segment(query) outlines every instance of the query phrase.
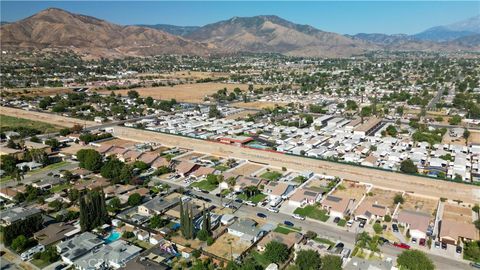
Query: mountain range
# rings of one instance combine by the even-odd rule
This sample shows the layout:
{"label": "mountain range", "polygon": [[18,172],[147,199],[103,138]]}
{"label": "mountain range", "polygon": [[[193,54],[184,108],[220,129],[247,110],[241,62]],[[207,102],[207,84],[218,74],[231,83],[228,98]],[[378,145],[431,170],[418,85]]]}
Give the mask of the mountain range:
{"label": "mountain range", "polygon": [[384,50],[401,51],[410,50],[433,51],[480,51],[480,16],[451,25],[434,27],[415,35],[403,35],[369,34],[345,35],[324,31],[308,25],[297,24],[273,15],[268,15],[249,17],[237,17],[203,26],[178,26],[162,24],[152,25],[138,25],[122,26],[89,16],[76,14],[55,8],[49,8],[20,21],[0,24],[0,41],[3,48],[66,48],[77,52],[99,57],[144,56],[160,54],[187,54],[198,55],[227,54],[240,52],[277,53],[294,56],[329,57],[346,57],[360,54],[374,50]]}

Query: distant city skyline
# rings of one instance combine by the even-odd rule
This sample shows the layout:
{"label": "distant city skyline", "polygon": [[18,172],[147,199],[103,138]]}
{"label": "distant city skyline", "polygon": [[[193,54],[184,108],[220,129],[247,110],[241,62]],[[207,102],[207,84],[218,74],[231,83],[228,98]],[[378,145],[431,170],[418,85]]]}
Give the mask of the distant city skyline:
{"label": "distant city skyline", "polygon": [[369,2],[357,1],[315,2],[254,2],[234,1],[224,2],[176,1],[172,2],[150,1],[143,2],[121,1],[106,1],[102,2],[92,1],[66,1],[62,2],[40,1],[31,2],[21,1],[1,1],[1,21],[13,22],[25,18],[47,8],[52,7],[64,9],[70,12],[92,16],[122,25],[143,24],[168,24],[184,26],[201,26],[230,18],[235,16],[244,17],[263,15],[276,15],[295,23],[311,25],[321,30],[344,34],[373,33],[398,34],[396,33],[413,34],[434,26],[451,24],[480,14],[480,1],[442,1],[438,2],[428,1],[424,2],[410,1],[397,2],[393,1],[373,1]]}

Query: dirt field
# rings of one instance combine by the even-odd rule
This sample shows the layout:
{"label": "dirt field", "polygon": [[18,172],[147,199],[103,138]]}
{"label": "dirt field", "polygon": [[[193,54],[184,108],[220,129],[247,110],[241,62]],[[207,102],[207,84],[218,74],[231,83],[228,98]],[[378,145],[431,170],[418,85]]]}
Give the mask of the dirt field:
{"label": "dirt field", "polygon": [[395,210],[394,198],[396,194],[401,194],[401,193],[389,190],[376,188],[373,188],[369,191],[374,195],[372,196],[367,196],[364,201],[365,202],[375,203],[384,206],[388,207],[393,213],[394,208]]}
{"label": "dirt field", "polygon": [[162,73],[149,73],[151,74],[143,73],[137,74],[137,77],[152,76],[157,76],[161,78],[170,79],[186,79],[193,80],[211,78],[229,77],[229,73],[213,72],[190,71],[189,71],[174,71],[176,72]]}
{"label": "dirt field", "polygon": [[470,131],[470,135],[468,139],[468,143],[471,144],[480,144],[480,133],[479,131],[471,130]]}
{"label": "dirt field", "polygon": [[127,140],[115,138],[115,139],[105,141],[100,144],[103,146],[105,145],[110,146],[116,146],[118,147],[129,148],[134,146],[139,143],[137,142]]}
{"label": "dirt field", "polygon": [[256,113],[256,111],[250,110],[246,110],[235,114],[230,115],[224,118],[227,119],[236,119],[240,118],[242,119],[246,117],[251,114],[252,114],[252,115]]}
{"label": "dirt field", "polygon": [[442,141],[443,144],[447,144],[460,145],[465,146],[465,139],[462,137],[458,138],[454,138],[450,136],[448,132],[443,136]]}
{"label": "dirt field", "polygon": [[9,93],[13,93],[17,95],[32,96],[48,96],[52,95],[68,93],[74,92],[70,89],[62,87],[55,87],[53,88],[34,88],[16,89],[12,89],[2,90]]}
{"label": "dirt field", "polygon": [[241,242],[239,237],[226,233],[216,239],[213,245],[207,247],[205,250],[222,258],[230,260],[232,257],[235,258],[241,255],[244,251],[248,249],[249,246]]}
{"label": "dirt field", "polygon": [[255,164],[250,163],[246,163],[236,168],[235,170],[231,171],[231,173],[239,175],[249,176],[262,168],[262,166]]}
{"label": "dirt field", "polygon": [[431,199],[423,197],[408,195],[410,194],[405,194],[404,197],[404,202],[400,207],[401,209],[415,211],[419,211],[424,213],[429,214],[433,217],[434,211],[435,213],[438,205],[438,200]]}
{"label": "dirt field", "polygon": [[252,102],[246,102],[248,103],[240,102],[232,104],[232,106],[242,108],[250,109],[254,109],[256,110],[271,107],[269,108],[274,108],[276,104],[277,105],[284,105],[287,103],[273,102],[256,101]]}
{"label": "dirt field", "polygon": [[194,159],[204,156],[204,154],[196,152],[191,152],[177,158],[175,158],[175,160],[186,161],[192,161]]}
{"label": "dirt field", "polygon": [[91,121],[86,121],[79,119],[65,117],[58,115],[40,112],[27,111],[19,109],[0,106],[0,114],[16,117],[23,118],[35,121],[39,121],[49,123],[53,123],[58,126],[67,127],[71,127],[76,124],[82,125],[82,126],[86,125],[87,127],[97,125],[99,124]]}
{"label": "dirt field", "polygon": [[[237,84],[215,83],[194,83],[192,84],[188,84],[176,85],[172,87],[168,86],[161,87],[157,87],[139,88],[133,89],[136,91],[143,97],[151,96],[152,98],[165,100],[176,99],[177,101],[197,103],[202,103],[205,96],[210,95],[217,92],[217,91],[226,87],[228,91],[233,91],[234,88],[238,87],[242,90],[248,90],[248,84]],[[118,90],[114,92],[119,94],[125,95],[131,90]],[[112,91],[101,91],[101,93],[109,93]]]}
{"label": "dirt field", "polygon": [[343,183],[331,194],[338,197],[354,199],[357,202],[361,199],[366,192],[366,186],[361,184],[359,184],[349,181],[343,181]]}

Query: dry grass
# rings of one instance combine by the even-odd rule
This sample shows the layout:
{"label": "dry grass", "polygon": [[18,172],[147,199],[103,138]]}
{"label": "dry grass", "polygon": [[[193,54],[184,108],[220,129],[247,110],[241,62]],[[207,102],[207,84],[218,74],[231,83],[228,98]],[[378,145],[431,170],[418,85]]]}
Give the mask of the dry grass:
{"label": "dry grass", "polygon": [[251,102],[246,102],[248,103],[240,102],[232,104],[232,106],[249,109],[258,109],[269,108],[273,108],[277,105],[284,105],[287,103],[275,102],[255,101]]}
{"label": "dry grass", "polygon": [[366,202],[373,203],[388,207],[393,213],[395,206],[394,202],[394,198],[396,194],[401,194],[401,193],[389,190],[376,188],[373,188],[369,191],[374,195],[370,196],[367,196],[364,201]]}
{"label": "dry grass", "polygon": [[236,119],[240,118],[242,119],[250,115],[251,114],[255,114],[256,112],[257,111],[250,110],[247,110],[234,114],[224,117],[227,119]]}
{"label": "dry grass", "polygon": [[137,143],[138,142],[135,142],[127,140],[115,138],[115,139],[108,140],[101,143],[102,146],[106,145],[109,146],[114,146],[126,148],[134,147]]}
{"label": "dry grass", "polygon": [[450,136],[448,132],[443,136],[442,141],[442,143],[445,144],[449,144],[460,145],[465,146],[465,139],[463,137],[455,138]]}
{"label": "dry grass", "polygon": [[145,73],[137,74],[137,77],[150,76],[156,76],[165,79],[182,79],[193,80],[210,78],[215,79],[213,78],[228,77],[229,75],[228,73],[214,72],[189,71],[174,71],[176,72],[160,73]]}
{"label": "dry grass", "polygon": [[417,196],[410,195],[405,193],[404,198],[404,202],[401,206],[402,209],[406,210],[417,211],[425,213],[431,215],[433,218],[433,215],[436,211],[438,203],[438,200]]}
{"label": "dry grass", "polygon": [[204,156],[205,155],[197,152],[191,152],[189,153],[177,158],[175,158],[175,160],[184,161],[191,161],[197,158]]}
{"label": "dry grass", "polygon": [[231,173],[238,175],[249,176],[255,172],[264,167],[262,166],[251,163],[246,163],[236,168],[235,170],[231,171]]}
{"label": "dry grass", "polygon": [[51,88],[28,88],[14,89],[2,90],[8,93],[12,93],[16,95],[33,96],[47,96],[59,94],[71,93],[74,92],[70,89],[62,87],[55,87]]}
{"label": "dry grass", "polygon": [[351,181],[345,180],[332,194],[332,195],[343,198],[356,199],[354,200],[358,202],[363,196],[366,192],[366,186],[361,184],[356,183]]}
{"label": "dry grass", "polygon": [[86,146],[78,144],[72,143],[70,143],[68,147],[65,147],[61,149],[61,153],[69,154],[71,155],[75,155],[79,150],[86,149],[93,149],[94,147],[87,145]]}
{"label": "dry grass", "polygon": [[[147,97],[150,96],[155,99],[166,100],[175,99],[182,102],[203,103],[205,96],[211,95],[215,93],[219,90],[225,88],[229,91],[233,91],[233,89],[237,87],[243,90],[248,90],[248,84],[237,84],[215,83],[193,83],[189,84],[176,85],[172,87],[168,86],[139,88],[133,89],[136,91],[143,97]],[[118,90],[114,93],[119,93],[126,96],[129,90]],[[108,93],[112,91],[103,91],[102,89],[101,93]]]}
{"label": "dry grass", "polygon": [[474,130],[470,130],[470,135],[468,139],[468,142],[471,144],[480,144],[480,132]]}
{"label": "dry grass", "polygon": [[180,234],[170,237],[173,242],[181,245],[184,246],[190,245],[191,248],[198,249],[203,246],[203,242],[197,239],[189,240],[186,239]]}
{"label": "dry grass", "polygon": [[13,108],[0,106],[0,114],[16,117],[37,121],[49,123],[55,123],[56,126],[68,127],[70,128],[77,124],[84,126],[84,125],[88,127],[97,125],[99,124],[92,121],[85,121],[80,119],[70,118],[54,114],[40,112],[28,111],[20,109]]}
{"label": "dry grass", "polygon": [[456,221],[467,223],[471,223],[473,220],[472,210],[469,208],[458,204],[446,203],[445,203],[443,211],[443,219],[451,220]]}
{"label": "dry grass", "polygon": [[225,233],[216,240],[214,244],[210,246],[205,249],[206,251],[225,259],[231,259],[233,254],[234,259],[239,256],[249,248],[249,245],[241,242],[240,238],[227,233]]}

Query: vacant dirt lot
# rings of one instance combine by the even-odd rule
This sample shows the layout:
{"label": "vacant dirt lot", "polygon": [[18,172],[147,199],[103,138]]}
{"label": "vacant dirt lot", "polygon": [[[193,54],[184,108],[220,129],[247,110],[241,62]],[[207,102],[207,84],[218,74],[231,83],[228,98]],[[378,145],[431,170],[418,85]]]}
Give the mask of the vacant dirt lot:
{"label": "vacant dirt lot", "polygon": [[116,139],[108,140],[107,140],[101,143],[102,146],[106,145],[109,146],[114,146],[126,148],[130,148],[135,146],[135,145],[139,143],[137,142],[126,140],[115,138]]}
{"label": "vacant dirt lot", "polygon": [[251,114],[253,115],[257,112],[256,111],[250,110],[247,110],[234,114],[224,117],[227,119],[236,119],[240,118],[242,119],[246,117]]}
{"label": "vacant dirt lot", "polygon": [[[202,103],[206,95],[210,95],[215,93],[219,90],[225,88],[229,91],[233,91],[234,88],[238,87],[242,90],[248,90],[248,84],[237,84],[215,83],[193,83],[189,84],[176,85],[172,87],[168,86],[159,87],[137,88],[133,90],[137,91],[142,97],[146,97],[150,96],[155,99],[167,100],[174,99],[178,101],[196,103]],[[116,90],[115,93],[119,94],[125,95],[131,90]],[[101,91],[101,93],[108,93],[112,91]]]}
{"label": "vacant dirt lot", "polygon": [[262,166],[255,164],[250,163],[246,163],[246,164],[240,166],[235,169],[236,170],[231,171],[231,173],[239,175],[249,176],[262,168]]}
{"label": "vacant dirt lot", "polygon": [[433,217],[433,215],[437,208],[438,204],[438,200],[436,200],[424,197],[417,196],[413,196],[405,193],[404,198],[404,203],[399,207],[402,209],[414,211],[417,211],[429,214]]}
{"label": "vacant dirt lot", "polygon": [[366,192],[366,186],[361,184],[356,183],[351,181],[343,181],[332,194],[333,195],[338,197],[354,199],[358,202],[363,196]]}
{"label": "vacant dirt lot", "polygon": [[186,161],[193,161],[193,160],[198,158],[204,156],[204,154],[196,152],[191,152],[176,158],[175,159],[175,160]]}
{"label": "vacant dirt lot", "polygon": [[206,251],[228,260],[232,258],[236,258],[248,249],[249,246],[241,242],[239,237],[226,233],[225,233],[216,240],[213,245],[210,246],[205,249]]}
{"label": "vacant dirt lot", "polygon": [[86,121],[79,119],[65,117],[58,115],[40,112],[28,111],[23,110],[14,108],[4,107],[0,106],[0,114],[16,117],[23,118],[35,121],[39,121],[49,123],[53,123],[58,126],[67,127],[71,127],[76,124],[82,125],[82,126],[86,125],[87,127],[97,125],[99,124],[91,121]]}
{"label": "vacant dirt lot", "polygon": [[237,107],[249,109],[255,109],[257,110],[270,107],[270,108],[274,108],[277,105],[285,105],[285,103],[273,102],[256,101],[252,102],[246,102],[248,103],[240,102],[232,104],[232,106]]}
{"label": "vacant dirt lot", "polygon": [[471,130],[470,131],[470,135],[468,139],[468,143],[471,144],[480,144],[480,133],[479,131]]}
{"label": "vacant dirt lot", "polygon": [[56,87],[52,88],[34,88],[16,89],[12,89],[2,90],[8,93],[13,93],[17,95],[32,96],[48,96],[52,95],[68,93],[72,93],[73,91],[72,90],[68,88],[59,87]]}
{"label": "vacant dirt lot", "polygon": [[376,188],[373,188],[369,191],[373,194],[372,196],[368,196],[365,198],[365,202],[375,203],[384,206],[388,207],[393,213],[394,208],[395,210],[394,198],[396,194],[401,194],[401,193],[389,190]]}

